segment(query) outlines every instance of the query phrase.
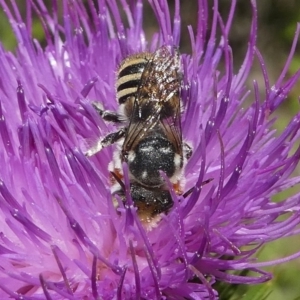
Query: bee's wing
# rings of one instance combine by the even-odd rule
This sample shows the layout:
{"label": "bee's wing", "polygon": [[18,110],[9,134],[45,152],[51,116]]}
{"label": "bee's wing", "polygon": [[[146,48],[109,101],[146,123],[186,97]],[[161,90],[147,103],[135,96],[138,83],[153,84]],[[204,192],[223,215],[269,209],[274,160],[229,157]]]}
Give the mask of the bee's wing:
{"label": "bee's wing", "polygon": [[181,156],[183,155],[182,146],[182,136],[181,123],[181,119],[180,100],[178,95],[177,97],[176,106],[174,106],[174,114],[171,116],[165,118],[161,118],[160,122],[161,126],[161,127],[167,136],[169,141],[174,145],[175,149],[175,153],[177,153]]}
{"label": "bee's wing", "polygon": [[168,47],[165,46],[158,49],[149,60],[142,74],[135,101],[130,121],[125,138],[123,146],[123,151],[127,152],[134,148],[142,138],[146,136],[151,129],[161,122],[161,127],[165,132],[174,144],[175,148],[181,149],[180,105],[180,101],[179,97],[181,78],[180,80],[179,69],[180,65],[179,54],[176,50],[174,56],[171,52]]}

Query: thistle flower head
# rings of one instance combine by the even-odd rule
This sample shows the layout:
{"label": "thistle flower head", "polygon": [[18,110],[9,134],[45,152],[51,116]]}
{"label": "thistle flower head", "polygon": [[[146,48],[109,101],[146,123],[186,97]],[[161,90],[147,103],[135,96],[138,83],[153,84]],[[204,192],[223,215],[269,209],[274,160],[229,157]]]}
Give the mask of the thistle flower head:
{"label": "thistle flower head", "polygon": [[[278,203],[271,200],[274,195],[299,183],[300,177],[292,175],[300,156],[299,140],[300,115],[296,114],[281,134],[277,136],[272,128],[275,121],[273,114],[284,100],[299,78],[300,72],[286,78],[299,33],[298,26],[290,55],[284,68],[277,81],[271,84],[261,55],[255,46],[257,25],[256,4],[252,1],[253,16],[245,59],[237,73],[233,72],[232,64],[233,58],[228,36],[234,15],[236,0],[232,1],[230,12],[225,21],[218,13],[218,0],[214,1],[211,28],[207,28],[210,9],[206,0],[198,0],[198,22],[195,29],[189,28],[192,54],[181,53],[183,79],[181,97],[183,105],[182,120],[182,136],[193,147],[193,154],[184,169],[185,191],[193,188],[191,194],[185,198],[171,190],[174,205],[168,214],[162,214],[159,223],[150,230],[145,229],[127,192],[128,200],[115,208],[112,199],[108,166],[113,157],[114,147],[109,147],[89,158],[83,154],[82,149],[87,140],[102,137],[114,130],[114,125],[103,122],[91,104],[98,100],[106,109],[117,110],[115,83],[116,70],[121,61],[130,54],[146,51],[153,52],[162,45],[179,46],[180,36],[180,1],[175,1],[175,12],[171,17],[166,0],[149,0],[160,30],[147,42],[142,27],[144,0],[121,1],[121,10],[115,1],[100,0],[95,4],[91,1],[62,1],[63,19],[59,20],[57,1],[52,1],[52,10],[48,10],[43,1],[26,1],[26,17],[22,17],[15,1],[0,0],[1,5],[8,17],[17,40],[16,53],[8,52],[0,45],[0,199],[0,298],[31,299],[210,299],[219,298],[213,284],[217,281],[253,284],[269,280],[272,276],[259,268],[271,263],[255,261],[255,254],[265,243],[284,237],[298,234],[300,198],[299,193]],[[264,97],[255,80],[252,93],[245,86],[255,57],[260,63],[264,80]],[[32,14],[38,15],[44,30],[46,45],[42,47],[32,36]],[[243,276],[229,271],[256,271],[257,276]],[[124,180],[127,187],[129,183],[127,167],[124,163]],[[212,179],[208,184],[201,184]]]}

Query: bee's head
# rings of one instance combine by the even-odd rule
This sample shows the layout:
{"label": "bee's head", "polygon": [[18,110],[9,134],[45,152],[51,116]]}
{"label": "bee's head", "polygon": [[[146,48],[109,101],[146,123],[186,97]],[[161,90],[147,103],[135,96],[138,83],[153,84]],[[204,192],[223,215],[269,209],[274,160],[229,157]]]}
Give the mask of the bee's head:
{"label": "bee's head", "polygon": [[[141,185],[137,183],[131,183],[130,188],[131,196],[134,203],[138,210],[137,211],[139,216],[141,220],[146,220],[144,221],[150,220],[157,215],[163,212],[167,213],[173,205],[173,201],[170,192],[166,190],[159,188],[154,188],[152,189],[146,188]],[[125,196],[124,189],[116,192],[125,202]]]}
{"label": "bee's head", "polygon": [[152,189],[143,187],[142,185],[133,183],[130,188],[131,190],[131,196],[140,213],[142,211],[149,212],[149,215],[154,216],[158,214],[163,212],[167,212],[173,205],[173,201],[169,191],[159,188],[154,188]]}

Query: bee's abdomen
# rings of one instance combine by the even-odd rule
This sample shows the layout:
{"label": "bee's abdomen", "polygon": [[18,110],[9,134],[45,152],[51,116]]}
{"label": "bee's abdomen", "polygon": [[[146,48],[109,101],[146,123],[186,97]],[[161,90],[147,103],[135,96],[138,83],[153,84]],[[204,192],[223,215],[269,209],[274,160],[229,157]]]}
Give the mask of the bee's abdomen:
{"label": "bee's abdomen", "polygon": [[138,55],[132,56],[126,59],[121,65],[118,71],[116,86],[117,90],[117,96],[119,104],[125,103],[127,98],[135,95],[138,89],[139,84],[141,80],[141,77],[146,65],[149,60],[149,54],[143,53]]}

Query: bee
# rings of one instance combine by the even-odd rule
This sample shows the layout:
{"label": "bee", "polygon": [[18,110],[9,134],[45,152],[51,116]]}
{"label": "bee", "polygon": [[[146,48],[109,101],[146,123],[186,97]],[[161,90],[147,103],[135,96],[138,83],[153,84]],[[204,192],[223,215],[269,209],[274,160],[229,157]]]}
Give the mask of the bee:
{"label": "bee", "polygon": [[181,194],[180,180],[185,160],[191,156],[192,150],[187,144],[183,143],[181,125],[181,109],[180,92],[181,86],[180,57],[177,49],[166,46],[162,46],[153,53],[141,53],[130,56],[123,61],[117,71],[116,89],[119,108],[118,112],[104,110],[97,103],[92,104],[103,119],[114,123],[125,124],[119,130],[108,135],[85,153],[89,157],[105,147],[121,141],[120,149],[114,154],[114,159],[109,168],[112,174],[112,181],[116,184],[113,193],[118,195],[125,200],[125,193],[122,184],[122,162],[126,162],[128,166],[130,183],[130,193],[141,219],[148,221],[160,213],[167,213],[173,205],[173,201],[165,177],[169,180],[177,194]]}

